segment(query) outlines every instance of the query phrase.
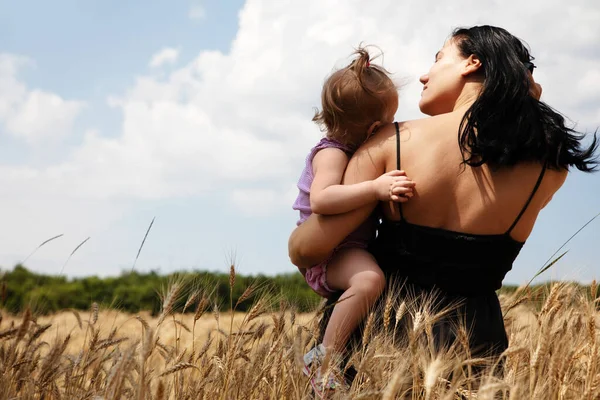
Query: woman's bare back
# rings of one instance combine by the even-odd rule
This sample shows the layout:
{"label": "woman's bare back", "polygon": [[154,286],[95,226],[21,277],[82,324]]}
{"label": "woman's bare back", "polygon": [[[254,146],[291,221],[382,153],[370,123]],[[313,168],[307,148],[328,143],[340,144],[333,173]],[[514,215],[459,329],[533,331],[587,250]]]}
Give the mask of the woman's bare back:
{"label": "woman's bare back", "polygon": [[[458,143],[458,130],[463,111],[459,111],[429,118],[401,123],[400,143],[401,167],[417,185],[414,197],[402,205],[405,218],[410,223],[465,233],[480,234],[502,234],[507,232],[525,205],[536,184],[542,170],[542,165],[537,163],[522,163],[512,167],[493,171],[486,165],[479,167],[471,167],[463,163]],[[519,222],[511,232],[511,238],[524,242],[529,235],[539,212],[564,182],[567,171],[546,170],[540,186]],[[395,129],[392,125],[378,133],[387,136],[382,149],[386,171],[396,170],[396,140]],[[399,220],[398,206],[383,205],[384,213],[388,219]]]}

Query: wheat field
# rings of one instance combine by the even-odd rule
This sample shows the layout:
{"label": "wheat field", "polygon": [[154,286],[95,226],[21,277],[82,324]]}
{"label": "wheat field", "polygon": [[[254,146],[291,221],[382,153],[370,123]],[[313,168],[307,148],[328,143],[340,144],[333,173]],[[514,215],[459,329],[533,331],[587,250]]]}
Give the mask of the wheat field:
{"label": "wheat field", "polygon": [[[2,311],[0,325],[0,399],[312,399],[309,381],[302,373],[302,356],[315,342],[321,309],[309,314],[296,314],[292,306],[282,303],[275,312],[272,299],[265,295],[256,296],[248,313],[220,312],[201,289],[184,292],[180,283],[174,283],[163,293],[163,311],[154,317],[146,313],[132,315],[112,310],[100,310],[94,302],[88,312],[65,311],[49,316],[37,316],[26,310],[23,315],[11,316]],[[487,360],[471,359],[461,342],[442,353],[436,353],[429,344],[430,326],[436,317],[423,309],[412,309],[403,302],[396,308],[388,301],[383,312],[383,325],[396,326],[403,318],[413,318],[414,326],[406,345],[399,345],[372,325],[372,313],[363,332],[363,345],[353,353],[349,363],[358,371],[350,389],[329,394],[327,398],[379,399],[600,399],[600,316],[593,283],[591,293],[584,293],[572,284],[555,283],[541,302],[533,302],[531,289],[523,289],[501,299],[510,346],[496,365],[481,374],[473,374],[473,367],[486,365]],[[178,299],[185,301],[184,313],[175,313],[173,308]],[[239,302],[249,299],[254,292],[251,286]]]}

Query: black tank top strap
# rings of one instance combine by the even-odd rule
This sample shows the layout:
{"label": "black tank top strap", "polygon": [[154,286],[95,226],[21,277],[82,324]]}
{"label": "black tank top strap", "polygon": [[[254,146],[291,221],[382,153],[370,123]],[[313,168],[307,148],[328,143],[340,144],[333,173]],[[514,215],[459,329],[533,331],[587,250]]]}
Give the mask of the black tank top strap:
{"label": "black tank top strap", "polygon": [[[398,122],[394,122],[396,133],[396,158],[397,164],[396,166],[397,170],[401,170],[401,163],[400,142],[400,130]],[[398,206],[401,219],[404,219],[402,208],[402,204],[398,202]]]}
{"label": "black tank top strap", "polygon": [[509,235],[517,224],[531,202],[534,196],[541,184],[547,167],[547,163],[545,162],[535,185],[529,197],[524,206],[510,227],[504,235]]}

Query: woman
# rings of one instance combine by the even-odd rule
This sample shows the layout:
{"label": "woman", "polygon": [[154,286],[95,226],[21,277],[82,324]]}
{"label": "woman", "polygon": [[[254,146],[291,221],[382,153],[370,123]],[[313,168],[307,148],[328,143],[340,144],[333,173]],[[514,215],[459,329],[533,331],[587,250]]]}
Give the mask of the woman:
{"label": "woman", "polygon": [[[443,346],[452,343],[458,333],[456,326],[463,321],[470,333],[469,350],[472,356],[497,356],[509,346],[496,292],[532,230],[538,214],[564,182],[570,167],[591,172],[597,162],[594,155],[597,146],[596,136],[588,148],[582,149],[581,136],[565,126],[563,117],[531,95],[539,87],[533,83],[531,57],[521,41],[503,29],[489,26],[480,26],[455,31],[435,57],[435,62],[428,73],[420,78],[423,88],[419,105],[422,112],[432,117],[385,126],[355,153],[345,172],[344,183],[350,184],[373,179],[388,171],[402,168],[416,184],[414,197],[399,204],[381,204],[382,220],[370,249],[389,280],[402,278],[404,284],[399,291],[402,296],[410,292],[421,303],[436,293],[436,311],[454,305],[454,311],[436,322],[433,329],[436,345]],[[308,267],[322,261],[351,232],[370,215],[378,204],[374,203],[355,211],[337,216],[312,216],[292,233],[289,243],[290,259],[298,267]]]}

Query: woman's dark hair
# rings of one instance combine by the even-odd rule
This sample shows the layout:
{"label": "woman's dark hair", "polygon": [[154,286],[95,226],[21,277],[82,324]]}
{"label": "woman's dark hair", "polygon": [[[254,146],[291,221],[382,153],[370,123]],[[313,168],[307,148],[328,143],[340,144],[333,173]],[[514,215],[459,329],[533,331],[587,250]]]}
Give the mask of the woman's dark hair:
{"label": "woman's dark hair", "polygon": [[584,135],[566,126],[564,117],[546,104],[539,101],[530,95],[530,63],[533,58],[520,40],[502,28],[490,26],[477,26],[470,28],[459,28],[453,32],[452,37],[463,57],[477,56],[482,64],[477,73],[483,77],[483,87],[479,96],[463,117],[459,131],[459,141],[464,163],[473,166],[479,166],[485,163],[493,167],[511,166],[523,161],[539,161],[554,169],[567,169],[572,166],[582,171],[591,172],[599,164],[595,152],[599,146],[595,132],[589,147],[583,148],[581,142]]}

